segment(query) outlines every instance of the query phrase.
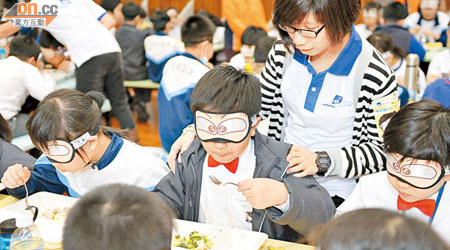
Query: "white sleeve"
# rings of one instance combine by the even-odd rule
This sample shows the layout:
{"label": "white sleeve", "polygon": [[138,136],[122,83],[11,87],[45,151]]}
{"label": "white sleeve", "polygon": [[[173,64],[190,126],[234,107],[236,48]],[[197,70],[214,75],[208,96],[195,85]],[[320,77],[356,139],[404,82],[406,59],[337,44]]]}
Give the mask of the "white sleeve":
{"label": "white sleeve", "polygon": [[337,208],[335,216],[336,217],[343,214],[354,210],[359,209],[364,207],[363,202],[362,196],[363,196],[362,186],[364,182],[364,177],[362,177],[349,197]]}
{"label": "white sleeve", "polygon": [[[107,12],[106,10],[101,7],[101,6],[97,4],[92,0],[83,0],[83,1],[89,10],[92,15],[93,16],[98,20],[100,20]],[[81,0],[76,0],[79,1]]]}
{"label": "white sleeve", "polygon": [[418,85],[418,89],[419,93],[424,93],[425,90],[427,86],[427,83],[426,78],[424,73],[420,68],[419,70]]}
{"label": "white sleeve", "polygon": [[41,72],[36,68],[35,68],[29,72],[26,73],[26,80],[25,84],[27,89],[31,96],[40,101],[45,98],[48,94],[54,91],[56,87],[56,83],[54,79],[50,75],[45,72]]}
{"label": "white sleeve", "polygon": [[283,213],[287,211],[290,207],[290,195],[289,193],[286,201],[286,202],[280,205],[276,206],[273,206],[281,210]]}
{"label": "white sleeve", "polygon": [[407,16],[404,22],[404,26],[407,28],[411,28],[416,26],[418,25],[417,23],[419,19],[419,13],[415,12]]}
{"label": "white sleeve", "polygon": [[437,54],[431,61],[428,68],[427,73],[429,75],[440,75],[442,74],[440,70],[440,54]]}

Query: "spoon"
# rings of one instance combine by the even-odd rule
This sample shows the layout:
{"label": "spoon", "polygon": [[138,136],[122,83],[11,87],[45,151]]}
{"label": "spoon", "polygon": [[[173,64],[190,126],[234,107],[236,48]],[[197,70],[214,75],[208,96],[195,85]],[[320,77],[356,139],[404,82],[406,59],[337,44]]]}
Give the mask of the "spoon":
{"label": "spoon", "polygon": [[214,184],[222,186],[224,185],[231,184],[237,186],[239,186],[236,183],[232,182],[227,182],[223,183],[217,179],[214,175],[210,175],[209,177]]}
{"label": "spoon", "polygon": [[26,195],[24,200],[26,205],[26,209],[29,210],[31,209],[31,207],[28,202],[28,195],[29,197],[28,189],[26,185],[26,183],[24,183],[25,191],[26,191]]}

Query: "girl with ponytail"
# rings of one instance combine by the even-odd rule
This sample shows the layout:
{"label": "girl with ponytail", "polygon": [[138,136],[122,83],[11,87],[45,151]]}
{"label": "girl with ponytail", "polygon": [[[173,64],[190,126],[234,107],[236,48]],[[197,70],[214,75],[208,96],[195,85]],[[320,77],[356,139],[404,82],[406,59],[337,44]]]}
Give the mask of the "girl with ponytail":
{"label": "girl with ponytail", "polygon": [[102,126],[100,108],[103,103],[103,95],[92,90],[86,94],[75,90],[61,89],[50,94],[40,103],[35,113],[31,116],[26,125],[31,138],[35,146],[43,152],[42,156],[37,160],[33,172],[19,164],[9,167],[1,180],[10,195],[20,198],[25,196],[24,184],[26,184],[30,193],[45,191],[57,193],[66,193],[73,197],[78,197],[98,186],[115,183],[120,183],[134,185],[150,190],[169,172],[166,164],[160,159],[152,155],[149,150],[128,140],[124,133]]}

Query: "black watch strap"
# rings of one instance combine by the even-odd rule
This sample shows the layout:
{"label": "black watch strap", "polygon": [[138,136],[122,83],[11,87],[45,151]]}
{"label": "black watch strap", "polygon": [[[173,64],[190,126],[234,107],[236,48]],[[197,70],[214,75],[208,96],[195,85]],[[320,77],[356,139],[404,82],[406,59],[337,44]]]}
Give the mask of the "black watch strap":
{"label": "black watch strap", "polygon": [[316,164],[318,168],[318,170],[317,175],[322,176],[324,176],[327,171],[328,171],[331,164],[331,159],[326,151],[319,151],[317,152],[316,153]]}

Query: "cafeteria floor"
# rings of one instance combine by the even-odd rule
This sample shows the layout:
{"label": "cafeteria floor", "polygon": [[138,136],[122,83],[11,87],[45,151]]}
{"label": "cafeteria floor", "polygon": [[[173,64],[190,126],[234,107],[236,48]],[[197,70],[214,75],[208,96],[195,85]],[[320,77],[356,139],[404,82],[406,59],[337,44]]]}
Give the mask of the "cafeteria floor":
{"label": "cafeteria floor", "polygon": [[[140,140],[140,144],[144,146],[162,147],[161,142],[159,137],[158,126],[158,122],[157,99],[157,91],[153,90],[151,98],[151,104],[154,106],[151,113],[150,111],[150,120],[147,122],[138,121],[137,116],[135,112],[133,112],[133,116],[137,126],[138,133]],[[120,128],[118,120],[114,116],[111,120],[111,127],[119,129]]]}

